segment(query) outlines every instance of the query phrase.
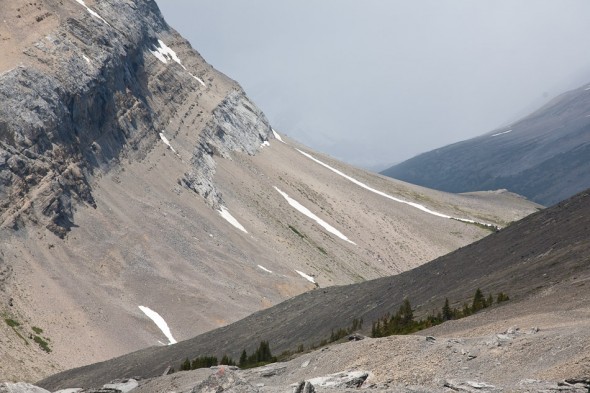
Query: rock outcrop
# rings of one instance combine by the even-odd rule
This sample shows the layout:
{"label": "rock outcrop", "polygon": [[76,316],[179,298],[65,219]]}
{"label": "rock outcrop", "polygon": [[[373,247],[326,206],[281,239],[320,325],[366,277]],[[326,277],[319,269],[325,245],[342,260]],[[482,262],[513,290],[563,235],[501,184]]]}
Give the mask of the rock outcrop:
{"label": "rock outcrop", "polygon": [[219,393],[223,392],[232,393],[259,393],[258,389],[250,384],[234,371],[226,367],[220,367],[216,372],[208,377],[208,378],[197,385],[191,390],[191,393]]}
{"label": "rock outcrop", "polygon": [[194,150],[191,162],[192,170],[186,174],[183,180],[185,185],[203,197],[210,204],[218,210],[223,198],[212,182],[215,169],[215,163],[214,156],[219,156],[231,160],[231,153],[240,152],[254,155],[267,140],[272,137],[272,129],[264,114],[239,90],[233,90],[213,112],[213,117],[202,132],[198,144]]}
{"label": "rock outcrop", "polygon": [[44,389],[31,384],[26,383],[22,382],[14,383],[8,383],[0,383],[0,393],[50,393]]}

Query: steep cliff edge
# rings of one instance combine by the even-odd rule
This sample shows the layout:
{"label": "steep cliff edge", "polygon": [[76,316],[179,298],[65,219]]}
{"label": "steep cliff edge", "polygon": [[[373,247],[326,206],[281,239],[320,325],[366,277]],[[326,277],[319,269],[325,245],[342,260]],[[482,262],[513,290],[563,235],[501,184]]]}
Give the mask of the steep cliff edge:
{"label": "steep cliff edge", "polygon": [[[17,228],[26,219],[46,222],[49,229],[62,237],[74,224],[74,203],[80,202],[95,206],[91,185],[92,177],[104,172],[122,157],[138,158],[144,156],[162,132],[175,132],[167,129],[171,117],[181,110],[181,103],[191,101],[198,107],[200,102],[207,101],[207,107],[220,105],[207,122],[194,151],[194,170],[186,175],[191,188],[215,204],[221,201],[212,184],[214,162],[210,157],[217,153],[227,158],[229,151],[241,151],[253,154],[271,134],[271,129],[263,114],[247,99],[241,89],[208,66],[190,46],[165,24],[154,2],[100,2],[89,8],[84,4],[45,1],[38,4],[42,15],[59,19],[58,27],[44,35],[24,51],[25,58],[20,65],[0,75],[0,169],[1,225]],[[218,86],[207,86],[203,79],[214,77],[224,82]],[[188,60],[186,65],[164,41],[174,45],[182,56]],[[18,11],[3,9],[3,15]]]}

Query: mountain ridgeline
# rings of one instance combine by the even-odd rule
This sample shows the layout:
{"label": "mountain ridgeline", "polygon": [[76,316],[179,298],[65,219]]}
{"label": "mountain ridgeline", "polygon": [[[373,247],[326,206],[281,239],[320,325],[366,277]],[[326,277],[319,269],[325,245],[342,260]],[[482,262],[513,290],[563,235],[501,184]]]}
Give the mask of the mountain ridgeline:
{"label": "mountain ridgeline", "polygon": [[590,187],[590,84],[560,95],[530,115],[508,126],[495,130],[484,135],[427,152],[382,171],[384,175],[423,186],[450,192],[466,192],[483,190],[504,189],[517,193],[545,206],[551,205]]}

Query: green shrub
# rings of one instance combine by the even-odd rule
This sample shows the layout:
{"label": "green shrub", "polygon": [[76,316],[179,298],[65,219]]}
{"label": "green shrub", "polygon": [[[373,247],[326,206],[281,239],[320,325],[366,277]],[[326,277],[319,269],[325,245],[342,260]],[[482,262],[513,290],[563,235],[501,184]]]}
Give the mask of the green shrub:
{"label": "green shrub", "polygon": [[21,326],[19,325],[21,324],[17,321],[10,318],[5,318],[5,323],[6,321],[7,325],[13,328]]}
{"label": "green shrub", "polygon": [[51,351],[51,350],[47,341],[46,341],[41,337],[37,335],[35,335],[33,340],[41,347],[41,349],[48,353],[52,352]]}

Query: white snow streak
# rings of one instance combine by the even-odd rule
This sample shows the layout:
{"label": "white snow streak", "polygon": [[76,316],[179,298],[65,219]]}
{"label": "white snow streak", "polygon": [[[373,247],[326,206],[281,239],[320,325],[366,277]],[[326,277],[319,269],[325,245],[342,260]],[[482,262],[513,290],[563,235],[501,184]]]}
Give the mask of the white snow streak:
{"label": "white snow streak", "polygon": [[272,271],[268,269],[261,265],[258,265],[256,266],[266,272],[270,273],[274,273]]}
{"label": "white snow streak", "polygon": [[179,154],[176,151],[171,145],[169,141],[164,135],[163,133],[159,133],[159,135],[161,139],[174,153]]}
{"label": "white snow streak", "polygon": [[367,190],[384,197],[400,203],[406,204],[429,214],[444,218],[453,219],[468,223],[475,223],[492,227],[492,224],[477,222],[473,220],[455,217],[431,210],[420,204],[403,200],[392,196],[383,192],[370,187],[367,185],[320,161],[311,155],[296,148],[297,151],[319,164],[359,186]]}
{"label": "white snow streak", "polygon": [[304,278],[312,283],[316,284],[314,277],[308,275],[300,271],[296,270],[295,271]]}
{"label": "white snow streak", "polygon": [[189,72],[189,75],[199,82],[203,87],[206,87],[206,85],[204,81],[200,78],[196,76]]}
{"label": "white snow streak", "polygon": [[268,141],[264,141],[261,145],[261,148],[263,148],[271,145],[270,144]]}
{"label": "white snow streak", "polygon": [[177,342],[172,335],[170,330],[165,320],[156,312],[147,307],[143,306],[138,306],[140,310],[154,322],[162,332],[169,340],[169,345],[177,343]]}
{"label": "white snow streak", "polygon": [[106,24],[110,26],[111,25],[98,14],[98,13],[91,9],[87,6],[86,5],[83,0],[75,0],[84,7],[85,7],[88,12],[93,16],[99,19]]}
{"label": "white snow streak", "polygon": [[274,187],[276,191],[280,193],[287,201],[291,206],[303,214],[312,219],[330,233],[331,233],[343,240],[354,245],[357,244],[351,241],[344,235],[339,231],[323,220],[317,216],[308,209],[292,198],[287,194],[276,187]]}
{"label": "white snow streak", "polygon": [[227,221],[232,225],[245,233],[248,233],[244,227],[229,213],[228,209],[224,206],[220,206],[220,210],[218,210],[219,214]]}
{"label": "white snow streak", "polygon": [[189,72],[188,72],[187,68],[183,65],[180,59],[177,55],[176,52],[166,45],[162,40],[158,39],[159,47],[156,47],[156,50],[149,50],[153,55],[164,64],[168,64],[168,61],[174,61],[180,65],[183,69],[187,71],[189,75],[200,83],[203,87],[207,87],[206,86],[205,82],[200,78],[196,76]]}
{"label": "white snow streak", "polygon": [[82,56],[83,58],[89,65],[91,61],[90,60],[87,56],[83,55]]}
{"label": "white snow streak", "polygon": [[273,129],[272,130],[273,134],[275,138],[276,139],[281,142],[286,144],[286,142],[284,142],[279,134]]}
{"label": "white snow streak", "polygon": [[512,132],[512,130],[508,130],[508,131],[501,132],[496,134],[491,135],[491,137],[493,137],[505,134]]}

